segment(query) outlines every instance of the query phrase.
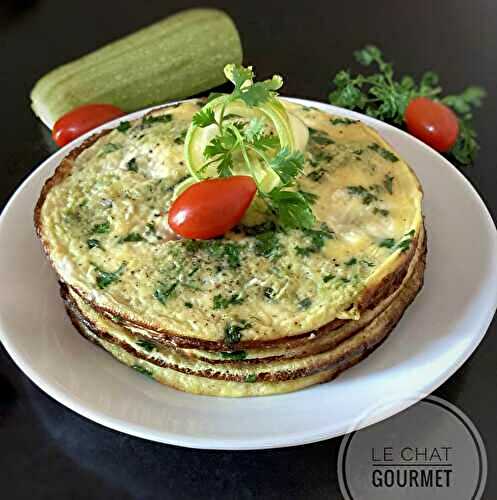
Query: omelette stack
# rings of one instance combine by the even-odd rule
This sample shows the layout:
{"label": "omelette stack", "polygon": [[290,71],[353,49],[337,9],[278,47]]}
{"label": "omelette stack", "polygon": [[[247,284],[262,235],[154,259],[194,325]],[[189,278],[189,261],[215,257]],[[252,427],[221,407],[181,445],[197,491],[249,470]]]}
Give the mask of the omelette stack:
{"label": "omelette stack", "polygon": [[146,116],[90,138],[63,160],[52,177],[46,182],[35,210],[35,225],[47,257],[57,273],[66,309],[77,331],[123,363],[161,383],[183,391],[214,396],[253,396],[288,392],[330,380],[371,353],[387,337],[422,287],[426,252],[426,239],[421,208],[422,190],[414,173],[376,132],[360,122],[333,116],[316,109],[285,103],[290,114],[307,126],[310,136],[304,151],[306,168],[298,180],[298,189],[310,199],[317,222],[313,229],[282,230],[256,199],[240,224],[222,238],[201,241],[178,238],[167,225],[167,211],[189,174],[184,158],[183,142],[192,117],[202,103],[193,100],[158,110]]}

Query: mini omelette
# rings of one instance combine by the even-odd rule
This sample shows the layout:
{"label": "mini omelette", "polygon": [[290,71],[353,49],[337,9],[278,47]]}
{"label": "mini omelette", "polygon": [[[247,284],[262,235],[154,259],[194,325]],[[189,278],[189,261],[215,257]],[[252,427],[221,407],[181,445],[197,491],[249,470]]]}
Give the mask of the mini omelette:
{"label": "mini omelette", "polygon": [[192,100],[161,109],[92,137],[67,156],[44,186],[35,210],[35,225],[45,253],[59,278],[63,300],[77,330],[124,363],[168,386],[198,394],[229,396],[263,395],[286,392],[328,381],[372,352],[390,333],[422,286],[426,249],[422,210],[422,189],[413,171],[375,131],[359,121],[331,115],[319,110],[285,102],[286,110],[307,127],[309,137],[304,151],[305,167],[298,179],[298,189],[310,199],[317,224],[311,229],[281,229],[270,215],[251,208],[238,225],[222,237],[209,240],[192,240],[179,237],[168,227],[167,214],[179,188],[190,175],[184,156],[184,139],[194,114],[202,107],[202,101]]}

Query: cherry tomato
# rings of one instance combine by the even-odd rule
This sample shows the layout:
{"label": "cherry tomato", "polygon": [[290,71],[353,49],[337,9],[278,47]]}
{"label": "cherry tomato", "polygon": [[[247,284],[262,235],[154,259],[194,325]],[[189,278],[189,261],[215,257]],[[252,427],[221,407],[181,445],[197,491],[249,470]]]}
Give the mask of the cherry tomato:
{"label": "cherry tomato", "polygon": [[236,225],[240,221],[255,195],[257,189],[254,180],[248,176],[234,176],[230,177],[204,180],[190,186],[176,199],[170,208],[168,218],[169,226],[178,234],[184,237],[194,239],[208,239],[223,235]]}
{"label": "cherry tomato", "polygon": [[105,123],[125,114],[122,110],[115,106],[107,104],[90,104],[78,107],[67,113],[57,120],[52,131],[52,137],[58,146],[63,146],[85,133]]}
{"label": "cherry tomato", "polygon": [[459,131],[459,122],[457,117],[453,111],[443,104],[424,97],[420,97],[412,100],[407,107],[404,118],[409,132],[439,152],[446,152],[450,150],[456,142]]}

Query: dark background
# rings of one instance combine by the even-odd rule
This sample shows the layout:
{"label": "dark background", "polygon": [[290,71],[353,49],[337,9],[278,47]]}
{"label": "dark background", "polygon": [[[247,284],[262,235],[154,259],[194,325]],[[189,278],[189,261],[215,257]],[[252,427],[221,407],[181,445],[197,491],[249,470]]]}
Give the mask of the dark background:
{"label": "dark background", "polygon": [[[195,6],[217,5],[231,14],[241,33],[246,63],[254,64],[260,77],[277,72],[285,76],[284,94],[326,101],[330,79],[340,68],[352,65],[352,52],[366,43],[374,43],[381,47],[400,73],[420,74],[428,68],[439,72],[444,89],[454,93],[470,83],[483,85],[490,94],[475,118],[482,149],[475,166],[462,170],[481,194],[495,219],[497,212],[497,173],[496,169],[497,93],[497,2],[493,0],[342,1],[284,2],[254,1],[199,2],[151,0],[88,0],[84,1],[0,0],[0,87],[2,122],[0,137],[0,208],[4,205],[21,181],[54,150],[46,131],[29,110],[29,92],[35,81],[50,69],[180,9]],[[111,431],[81,417],[46,396],[23,375],[0,346],[0,497],[12,499],[38,499],[267,498],[341,498],[337,484],[336,463],[340,439],[294,448],[253,452],[223,452],[190,450],[148,442]],[[497,325],[495,319],[485,339],[472,358],[435,393],[457,405],[471,418],[482,435],[488,452],[489,474],[485,499],[497,498],[497,477],[493,472],[497,459],[497,408],[496,373]],[[464,214],[461,214],[461,238],[464,234]]]}

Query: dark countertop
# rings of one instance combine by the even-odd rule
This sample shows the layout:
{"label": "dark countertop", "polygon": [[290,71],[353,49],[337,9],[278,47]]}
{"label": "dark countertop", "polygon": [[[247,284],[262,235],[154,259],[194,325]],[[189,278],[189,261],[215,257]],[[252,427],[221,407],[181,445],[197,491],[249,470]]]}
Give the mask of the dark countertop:
{"label": "dark countertop", "polygon": [[[378,1],[346,2],[216,2],[113,1],[5,0],[0,4],[0,91],[4,121],[0,138],[1,165],[0,208],[5,204],[22,180],[55,149],[43,127],[29,110],[29,91],[36,80],[49,69],[179,9],[197,5],[215,5],[229,11],[241,32],[246,63],[254,64],[260,76],[278,72],[285,75],[285,94],[326,100],[330,80],[337,70],[352,63],[352,51],[371,41],[380,46],[399,71],[418,75],[426,69],[436,69],[446,90],[454,92],[473,82],[484,86],[490,93],[476,119],[482,149],[475,166],[461,171],[480,192],[495,220],[497,213],[497,156],[495,135],[497,128],[497,64],[497,3],[491,0],[419,2]],[[301,447],[253,452],[198,451],[149,442],[109,430],[77,415],[44,394],[24,376],[0,346],[0,481],[3,499],[45,499],[260,498],[340,498],[336,469],[340,438]],[[497,478],[491,469],[497,461],[497,392],[495,388],[497,340],[497,323],[495,319],[486,337],[469,361],[435,393],[460,407],[473,421],[486,443],[490,472],[484,498],[497,498]],[[465,237],[461,214],[461,238]]]}

